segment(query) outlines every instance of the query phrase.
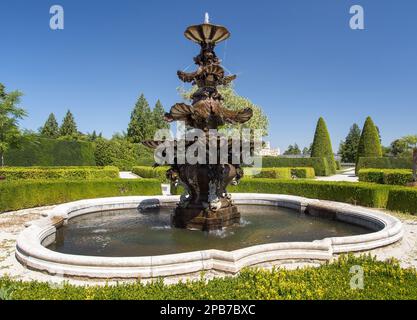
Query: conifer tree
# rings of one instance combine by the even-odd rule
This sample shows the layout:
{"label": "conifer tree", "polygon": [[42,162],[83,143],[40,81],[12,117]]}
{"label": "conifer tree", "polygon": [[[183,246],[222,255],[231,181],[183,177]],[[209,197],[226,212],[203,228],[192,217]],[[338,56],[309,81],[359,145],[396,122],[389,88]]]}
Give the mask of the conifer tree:
{"label": "conifer tree", "polygon": [[154,127],[156,130],[163,129],[168,129],[170,126],[164,119],[165,110],[161,103],[159,99],[158,99],[153,110],[153,122]]}
{"label": "conifer tree", "polygon": [[59,136],[59,126],[54,114],[52,113],[51,113],[45,123],[41,130],[41,134],[46,137],[53,138],[55,138]]}
{"label": "conifer tree", "polygon": [[317,124],[312,147],[311,153],[311,157],[327,158],[329,167],[331,173],[336,173],[336,165],[333,152],[329,133],[327,127],[326,123],[322,117],[320,117]]}
{"label": "conifer tree", "polygon": [[380,142],[380,138],[379,133],[371,117],[367,117],[363,128],[358,147],[356,162],[357,165],[360,157],[382,157],[382,150]]}
{"label": "conifer tree", "polygon": [[74,137],[78,135],[77,125],[76,125],[74,117],[72,113],[68,110],[63,120],[62,124],[60,128],[60,136],[67,137],[72,136],[70,137]]}
{"label": "conifer tree", "polygon": [[350,129],[350,130],[344,141],[340,144],[339,152],[340,156],[341,154],[342,162],[347,163],[354,163],[356,160],[359,142],[360,141],[361,131],[359,127],[355,122]]}
{"label": "conifer tree", "polygon": [[130,122],[128,126],[127,135],[129,140],[135,143],[139,143],[148,139],[153,139],[154,127],[153,122],[153,118],[151,110],[147,101],[143,94],[141,94],[131,114]]}

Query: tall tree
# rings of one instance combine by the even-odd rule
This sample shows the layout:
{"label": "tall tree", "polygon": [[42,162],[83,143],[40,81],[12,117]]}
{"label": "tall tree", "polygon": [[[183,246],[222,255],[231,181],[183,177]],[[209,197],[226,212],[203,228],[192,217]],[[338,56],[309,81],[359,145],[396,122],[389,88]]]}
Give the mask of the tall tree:
{"label": "tall tree", "polygon": [[379,133],[371,117],[367,117],[362,132],[358,147],[357,157],[356,160],[356,165],[358,162],[360,157],[382,157],[382,149],[381,147]]}
{"label": "tall tree", "polygon": [[336,173],[336,164],[333,152],[329,133],[327,127],[326,123],[322,117],[320,117],[317,123],[316,129],[313,142],[311,153],[311,157],[316,157],[327,158],[331,173]]}
{"label": "tall tree", "polygon": [[76,125],[74,117],[72,113],[68,110],[63,120],[62,124],[60,128],[60,136],[65,137],[76,137],[78,134],[77,125]]}
{"label": "tall tree", "polygon": [[393,156],[397,157],[401,157],[406,156],[409,150],[408,149],[407,143],[401,138],[402,139],[397,139],[393,141],[390,145],[389,149],[389,153]]}
{"label": "tall tree", "polygon": [[361,131],[359,127],[355,122],[351,127],[349,132],[344,141],[341,142],[339,149],[339,153],[341,157],[342,162],[349,163],[353,163],[356,161],[356,157],[358,149],[359,142],[361,134]]}
{"label": "tall tree", "polygon": [[41,135],[51,138],[55,138],[59,136],[59,128],[58,123],[53,113],[51,113],[45,123],[41,130]]}
{"label": "tall tree", "polygon": [[19,127],[19,120],[23,119],[27,114],[25,110],[16,106],[20,103],[20,100],[22,93],[17,91],[6,93],[4,85],[0,83],[0,160],[1,166],[4,166],[4,153],[11,147],[17,146],[21,137],[21,133]]}
{"label": "tall tree", "polygon": [[131,114],[130,122],[128,126],[127,135],[129,140],[135,143],[139,143],[148,139],[153,139],[153,133],[155,132],[152,113],[148,103],[144,95],[141,94]]}
{"label": "tall tree", "polygon": [[284,155],[301,155],[301,151],[298,145],[297,144],[296,142],[294,145],[289,145],[288,149],[284,152]]}
{"label": "tall tree", "polygon": [[[263,112],[260,106],[254,104],[253,102],[246,98],[238,95],[234,89],[232,84],[230,85],[218,87],[219,92],[223,98],[223,105],[227,108],[233,110],[241,110],[245,108],[251,108],[253,112],[252,118],[247,122],[243,124],[227,125],[224,127],[229,128],[235,128],[237,129],[246,128],[262,130],[261,131],[262,136],[268,136],[268,118]],[[186,91],[180,89],[180,95],[185,99],[190,100],[191,95],[197,90],[197,86],[193,86],[190,90]]]}
{"label": "tall tree", "polygon": [[158,99],[152,112],[153,124],[155,131],[161,129],[169,129],[170,127],[169,123],[167,123],[164,119],[164,117],[165,111],[163,106],[159,99]]}

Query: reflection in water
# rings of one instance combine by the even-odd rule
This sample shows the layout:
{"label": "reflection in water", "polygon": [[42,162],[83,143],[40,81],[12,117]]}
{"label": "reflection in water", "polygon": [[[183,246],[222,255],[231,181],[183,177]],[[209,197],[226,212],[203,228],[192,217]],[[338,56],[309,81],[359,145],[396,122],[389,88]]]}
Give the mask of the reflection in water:
{"label": "reflection in water", "polygon": [[170,223],[172,208],[166,208],[151,211],[125,210],[99,212],[77,217],[70,220],[68,225],[58,229],[56,242],[48,247],[52,250],[69,254],[100,256],[143,256],[168,254],[209,249],[216,249],[230,251],[253,245],[276,242],[307,241],[319,240],[328,237],[354,235],[372,232],[365,228],[336,221],[299,214],[292,210],[270,206],[243,206],[239,207],[242,217],[241,224],[221,230],[206,232],[172,228]]}

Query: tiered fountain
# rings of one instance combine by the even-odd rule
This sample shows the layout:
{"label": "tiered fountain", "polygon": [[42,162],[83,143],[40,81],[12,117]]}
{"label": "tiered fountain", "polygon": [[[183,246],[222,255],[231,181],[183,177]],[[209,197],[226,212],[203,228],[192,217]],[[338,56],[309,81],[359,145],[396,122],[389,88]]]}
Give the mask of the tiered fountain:
{"label": "tiered fountain", "polygon": [[[181,103],[175,104],[165,116],[165,121],[184,121],[188,130],[197,129],[203,130],[206,135],[206,150],[209,150],[209,130],[216,129],[226,124],[245,123],[252,117],[252,110],[249,108],[236,112],[223,107],[222,102],[223,98],[216,88],[221,85],[226,85],[236,78],[235,74],[227,77],[214,50],[217,44],[229,38],[230,34],[226,27],[210,24],[206,13],[205,23],[188,27],[184,33],[186,38],[199,44],[201,48],[200,53],[193,59],[198,67],[197,71],[189,73],[178,71],[178,76],[182,81],[191,83],[199,88],[191,97],[192,105]],[[220,229],[240,221],[240,214],[236,206],[232,204],[231,197],[226,191],[227,184],[236,183],[243,175],[243,171],[238,164],[231,164],[232,154],[231,140],[227,140],[229,153],[226,161],[220,162],[220,142],[216,147],[216,164],[208,164],[210,159],[208,151],[203,164],[191,164],[186,162],[182,164],[174,163],[168,171],[167,175],[173,183],[183,185],[186,191],[175,211],[172,220],[174,227],[205,230]],[[145,145],[156,149],[162,141],[145,141]],[[185,146],[185,153],[191,144]],[[218,141],[222,141],[219,136]]]}

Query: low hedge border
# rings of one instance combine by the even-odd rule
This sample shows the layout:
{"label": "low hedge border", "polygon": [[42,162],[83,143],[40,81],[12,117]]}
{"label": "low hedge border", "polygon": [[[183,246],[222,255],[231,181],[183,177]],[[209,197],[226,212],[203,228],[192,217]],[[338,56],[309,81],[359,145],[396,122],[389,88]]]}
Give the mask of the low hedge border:
{"label": "low hedge border", "polygon": [[161,194],[161,183],[156,179],[138,179],[134,180],[120,179],[103,179],[99,180],[74,180],[70,181],[56,180],[34,180],[12,181],[0,181],[0,212],[17,210],[34,207],[57,204],[84,199],[93,198],[121,196],[146,195],[156,195]]}
{"label": "low hedge border", "polygon": [[357,174],[361,169],[412,169],[412,159],[410,158],[383,157],[360,157],[357,164],[356,169]]}
{"label": "low hedge border", "polygon": [[[302,179],[315,179],[315,173],[314,168],[310,167],[302,167],[290,168],[280,167],[278,168],[262,168],[261,172],[252,177],[260,178],[283,179],[290,179],[294,177]],[[168,182],[166,176],[166,172],[169,168],[165,166],[155,168],[142,166],[137,166],[132,168],[132,172],[137,175],[143,178],[154,178],[158,179],[162,182]],[[250,177],[251,168],[244,168],[245,176]]]}
{"label": "low hedge border", "polygon": [[259,193],[282,194],[301,196],[308,198],[335,201],[348,203],[370,207],[381,208],[385,208],[388,201],[389,193],[387,186],[382,186],[374,184],[341,182],[335,182],[300,180],[280,180],[255,178],[253,179],[242,179],[238,186],[230,186],[228,189],[229,192],[243,193]]}
{"label": "low hedge border", "polygon": [[[342,202],[369,207],[379,208],[408,213],[417,214],[417,188],[382,185],[367,183],[334,182],[302,180],[282,180],[262,178],[243,178],[238,186],[229,186],[228,191],[232,192],[249,193],[253,192],[258,193],[284,194],[300,196],[308,198]],[[104,180],[75,180],[71,181],[53,180],[36,181],[36,180],[0,182],[0,212],[9,211],[61,203],[83,199],[103,197],[139,195],[161,195],[161,181],[157,179],[134,179],[130,180],[118,179],[106,179]]]}
{"label": "low hedge border", "polygon": [[[397,261],[391,260],[383,262],[367,255],[356,257],[350,255],[340,257],[333,262],[314,267],[300,268],[293,270],[278,269],[266,270],[255,268],[245,269],[236,276],[221,277],[207,280],[203,277],[199,280],[182,282],[175,284],[167,284],[161,279],[146,284],[139,282],[100,286],[101,285],[78,286],[65,283],[62,287],[52,286],[46,282],[25,282],[13,280],[8,277],[0,277],[0,289],[3,293],[3,298],[13,300],[146,300],[203,300],[207,299],[248,300],[321,300],[347,299],[352,300],[364,299],[368,300],[417,299],[417,272],[414,268],[402,269]],[[366,279],[363,289],[359,290],[350,288],[352,275],[351,268],[358,265],[363,268]]]}
{"label": "low hedge border", "polygon": [[291,168],[291,175],[301,179],[314,179],[316,175],[315,176],[315,172],[314,168],[310,167],[298,167],[294,168]]}
{"label": "low hedge border", "polygon": [[162,182],[168,182],[167,178],[166,177],[166,171],[170,168],[166,166],[157,167],[153,168],[153,167],[140,166],[136,166],[132,168],[132,172],[142,178],[154,178],[159,180]]}
{"label": "low hedge border", "polygon": [[262,168],[267,168],[290,167],[292,168],[297,167],[312,167],[315,171],[315,175],[320,176],[328,176],[332,174],[330,167],[326,158],[318,158],[314,157],[308,158],[292,158],[274,157],[266,156],[262,158]]}
{"label": "low hedge border", "polygon": [[78,179],[89,180],[94,179],[119,178],[119,171],[117,167],[107,166],[109,167],[8,167],[0,168],[0,176],[3,176],[7,180],[32,180],[55,179],[65,179],[69,180]]}
{"label": "low hedge border", "polygon": [[359,181],[367,182],[371,182],[380,184],[395,185],[405,185],[413,181],[413,175],[412,170],[402,169],[361,169],[358,174],[359,178]]}
{"label": "low hedge border", "polygon": [[[278,168],[261,168],[261,172],[251,177],[258,178],[286,179],[298,178],[303,179],[315,179],[315,173],[314,168],[310,167],[300,167],[292,168],[280,167]],[[250,173],[252,168],[244,168],[245,173],[245,177],[249,177],[251,173]]]}

